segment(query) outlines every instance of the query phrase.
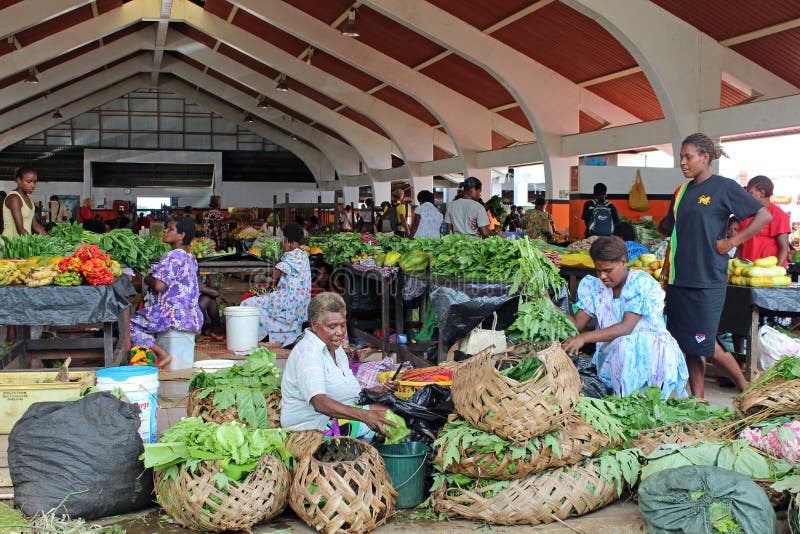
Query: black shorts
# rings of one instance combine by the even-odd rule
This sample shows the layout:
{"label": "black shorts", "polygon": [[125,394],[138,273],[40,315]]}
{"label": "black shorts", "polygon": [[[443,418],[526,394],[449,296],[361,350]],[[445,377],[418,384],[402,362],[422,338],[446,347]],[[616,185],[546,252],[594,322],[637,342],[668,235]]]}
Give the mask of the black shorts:
{"label": "black shorts", "polygon": [[685,355],[713,357],[718,326],[726,295],[726,286],[715,288],[693,288],[670,285],[666,285],[666,302],[667,328],[671,334],[677,341]]}

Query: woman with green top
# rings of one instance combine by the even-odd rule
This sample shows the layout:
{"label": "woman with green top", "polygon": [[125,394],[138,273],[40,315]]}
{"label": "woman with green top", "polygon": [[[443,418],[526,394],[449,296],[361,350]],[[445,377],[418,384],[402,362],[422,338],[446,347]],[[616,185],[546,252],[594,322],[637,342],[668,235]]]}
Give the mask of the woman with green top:
{"label": "woman with green top", "polygon": [[9,192],[2,204],[3,236],[11,238],[23,235],[34,233],[49,235],[35,218],[35,205],[30,196],[35,189],[37,181],[36,171],[30,167],[24,166],[16,169],[14,175],[18,187],[14,190]]}
{"label": "woman with green top", "polygon": [[[659,230],[666,235],[671,235],[666,261],[662,274],[666,273],[667,327],[686,356],[691,392],[698,397],[704,397],[704,382],[705,358],[713,358],[716,366],[731,377],[741,391],[747,383],[737,362],[729,353],[715,358],[715,341],[719,322],[726,295],[728,254],[730,250],[758,233],[771,219],[769,212],[733,180],[712,173],[711,162],[722,153],[705,134],[696,133],[683,140],[680,155],[681,169],[685,178],[691,179],[675,191],[668,213],[659,226]],[[746,230],[727,238],[727,226],[730,215],[743,219],[753,216],[752,222]]]}

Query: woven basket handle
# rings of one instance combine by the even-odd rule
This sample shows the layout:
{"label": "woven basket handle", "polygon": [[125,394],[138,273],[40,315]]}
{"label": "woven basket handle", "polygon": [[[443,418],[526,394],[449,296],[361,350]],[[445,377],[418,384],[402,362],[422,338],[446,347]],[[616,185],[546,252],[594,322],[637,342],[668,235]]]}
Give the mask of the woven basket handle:
{"label": "woven basket handle", "polygon": [[493,313],[493,321],[491,329],[494,330],[496,330],[496,328],[498,320],[498,316],[496,311],[494,312]]}

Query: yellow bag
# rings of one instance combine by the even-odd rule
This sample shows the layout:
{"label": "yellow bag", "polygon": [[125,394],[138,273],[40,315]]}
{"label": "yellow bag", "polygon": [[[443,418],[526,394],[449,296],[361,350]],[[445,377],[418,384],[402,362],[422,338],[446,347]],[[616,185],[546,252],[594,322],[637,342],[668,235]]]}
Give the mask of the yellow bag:
{"label": "yellow bag", "polygon": [[649,203],[642,180],[641,175],[639,170],[637,170],[635,180],[630,190],[629,197],[629,207],[633,210],[645,212],[649,210]]}

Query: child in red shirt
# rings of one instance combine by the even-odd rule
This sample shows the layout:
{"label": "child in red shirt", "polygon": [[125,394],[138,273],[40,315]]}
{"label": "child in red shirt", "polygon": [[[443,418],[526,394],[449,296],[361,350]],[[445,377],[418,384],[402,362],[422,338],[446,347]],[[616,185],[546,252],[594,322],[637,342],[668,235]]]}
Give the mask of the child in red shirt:
{"label": "child in red shirt", "polygon": [[[772,221],[755,236],[741,244],[740,249],[737,253],[739,257],[753,261],[760,258],[774,256],[778,258],[778,265],[787,266],[789,247],[788,234],[792,231],[788,215],[779,207],[771,203],[771,197],[774,191],[774,184],[768,177],[759,175],[751,179],[746,186],[747,192],[767,208],[772,216]],[[750,224],[752,217],[740,222],[739,231],[743,230]]]}

